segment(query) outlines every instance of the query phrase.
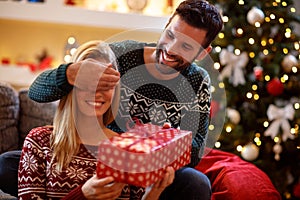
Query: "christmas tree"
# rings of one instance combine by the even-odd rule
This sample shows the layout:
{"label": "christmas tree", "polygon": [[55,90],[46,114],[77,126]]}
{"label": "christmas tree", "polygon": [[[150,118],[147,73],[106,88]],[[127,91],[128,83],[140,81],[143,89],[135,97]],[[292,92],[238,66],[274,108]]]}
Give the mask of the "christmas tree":
{"label": "christmas tree", "polygon": [[[296,14],[296,10],[293,0],[210,0],[209,2],[218,6],[223,15],[224,28],[213,44],[214,48],[211,54],[216,69],[220,72],[219,79],[223,82],[226,93],[225,120],[221,135],[216,143],[216,147],[228,152],[232,152],[253,163],[268,174],[274,185],[281,194],[283,199],[300,199],[300,137],[299,133],[300,117],[300,93],[299,36],[294,27],[300,22],[300,16]],[[212,104],[212,109],[220,105]]]}

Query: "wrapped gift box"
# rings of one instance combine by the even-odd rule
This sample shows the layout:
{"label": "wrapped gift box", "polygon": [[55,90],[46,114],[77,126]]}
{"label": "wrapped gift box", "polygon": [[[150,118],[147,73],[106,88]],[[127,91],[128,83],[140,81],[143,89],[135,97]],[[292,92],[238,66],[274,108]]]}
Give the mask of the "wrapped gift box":
{"label": "wrapped gift box", "polygon": [[138,124],[127,132],[120,135],[112,137],[111,139],[102,141],[99,146],[97,169],[97,174],[99,178],[109,176],[113,176],[117,182],[122,182],[137,186],[146,187],[154,183],[163,177],[167,166],[171,166],[176,170],[190,163],[192,135],[191,131],[180,130],[173,128],[165,128],[150,124]]}

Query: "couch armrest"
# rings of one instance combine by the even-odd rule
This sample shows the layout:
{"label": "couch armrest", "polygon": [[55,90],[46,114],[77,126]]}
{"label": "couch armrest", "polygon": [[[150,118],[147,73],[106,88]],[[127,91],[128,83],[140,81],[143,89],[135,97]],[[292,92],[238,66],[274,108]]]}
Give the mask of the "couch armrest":
{"label": "couch armrest", "polygon": [[19,102],[18,95],[15,89],[11,87],[8,83],[0,82],[0,154],[7,151],[14,150],[18,148],[19,139],[18,134],[18,122],[19,106]]}

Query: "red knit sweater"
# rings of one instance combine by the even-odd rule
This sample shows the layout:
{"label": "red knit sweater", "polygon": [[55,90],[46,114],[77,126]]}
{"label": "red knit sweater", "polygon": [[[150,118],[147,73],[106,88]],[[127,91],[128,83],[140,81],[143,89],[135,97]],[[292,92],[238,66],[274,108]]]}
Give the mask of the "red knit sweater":
{"label": "red knit sweater", "polygon": [[[81,189],[82,185],[95,173],[96,165],[96,159],[82,144],[77,155],[74,155],[68,167],[61,172],[59,172],[55,169],[56,163],[51,161],[52,159],[52,151],[50,148],[50,136],[52,133],[52,127],[40,127],[32,130],[30,132],[25,139],[19,166],[18,183],[18,193],[19,199],[70,199],[74,200],[85,199]],[[131,186],[125,186],[119,199],[129,199],[136,200],[140,199],[144,193],[144,189],[142,188]]]}

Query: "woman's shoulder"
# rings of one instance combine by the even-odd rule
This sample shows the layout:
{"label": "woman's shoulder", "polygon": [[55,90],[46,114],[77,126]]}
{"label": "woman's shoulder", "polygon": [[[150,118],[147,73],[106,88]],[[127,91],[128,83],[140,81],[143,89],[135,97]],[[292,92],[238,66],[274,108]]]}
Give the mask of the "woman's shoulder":
{"label": "woman's shoulder", "polygon": [[33,128],[26,137],[29,138],[41,140],[40,139],[50,138],[51,133],[52,135],[53,130],[53,126],[47,125],[48,126],[44,126]]}

